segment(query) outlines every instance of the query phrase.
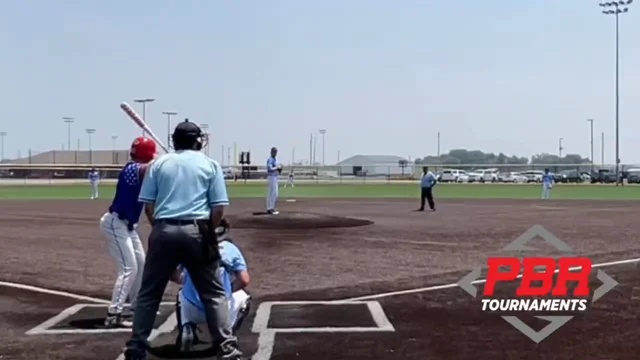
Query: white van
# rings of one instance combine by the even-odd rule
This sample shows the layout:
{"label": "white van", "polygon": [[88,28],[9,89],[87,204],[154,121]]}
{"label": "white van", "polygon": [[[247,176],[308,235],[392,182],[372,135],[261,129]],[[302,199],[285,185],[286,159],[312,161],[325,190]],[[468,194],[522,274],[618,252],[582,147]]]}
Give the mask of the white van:
{"label": "white van", "polygon": [[442,171],[442,175],[441,180],[443,182],[468,182],[469,178],[465,171],[464,170],[452,169],[446,169]]}

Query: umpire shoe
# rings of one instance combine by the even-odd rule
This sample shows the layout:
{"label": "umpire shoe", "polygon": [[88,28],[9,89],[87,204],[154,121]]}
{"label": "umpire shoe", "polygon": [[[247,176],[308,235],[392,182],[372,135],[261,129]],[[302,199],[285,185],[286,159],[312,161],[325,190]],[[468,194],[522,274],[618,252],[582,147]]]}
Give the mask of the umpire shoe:
{"label": "umpire shoe", "polygon": [[121,314],[112,314],[108,313],[106,317],[104,322],[104,326],[107,328],[131,328],[133,325],[131,321],[129,321],[125,320]]}

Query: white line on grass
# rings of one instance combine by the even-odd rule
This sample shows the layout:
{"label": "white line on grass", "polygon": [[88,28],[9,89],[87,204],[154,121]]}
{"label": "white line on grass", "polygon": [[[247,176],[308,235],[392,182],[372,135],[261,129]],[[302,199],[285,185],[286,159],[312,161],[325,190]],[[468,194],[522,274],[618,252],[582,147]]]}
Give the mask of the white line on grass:
{"label": "white line on grass", "polygon": [[[452,284],[447,284],[425,287],[411,289],[398,291],[381,293],[357,297],[338,300],[334,300],[339,302],[350,301],[362,301],[371,300],[395,296],[440,290],[458,287],[458,283],[450,283]],[[635,263],[640,262],[640,258],[635,258],[633,259],[621,260],[595,264],[592,264],[592,268],[596,268]],[[487,279],[479,279],[470,283],[477,284],[485,283]],[[571,267],[569,271],[578,271],[583,267]],[[517,278],[521,278],[522,274],[515,277]],[[558,269],[554,271],[557,273]]]}

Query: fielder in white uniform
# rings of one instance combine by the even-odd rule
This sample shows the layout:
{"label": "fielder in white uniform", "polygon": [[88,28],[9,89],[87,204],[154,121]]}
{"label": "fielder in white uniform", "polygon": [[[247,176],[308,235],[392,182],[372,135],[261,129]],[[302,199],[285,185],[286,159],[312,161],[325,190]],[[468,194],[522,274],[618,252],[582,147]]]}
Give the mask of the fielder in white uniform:
{"label": "fielder in white uniform", "polygon": [[98,189],[98,187],[100,180],[99,172],[94,168],[92,168],[89,173],[88,176],[89,181],[90,185],[90,199],[98,199],[99,194]]}
{"label": "fielder in white uniform", "polygon": [[111,205],[100,221],[100,228],[107,241],[108,251],[116,263],[117,275],[112,294],[112,298],[104,324],[106,328],[123,327],[131,327],[131,323],[124,320],[125,314],[123,314],[125,303],[129,300],[131,304],[130,309],[134,308],[138,292],[141,285],[145,258],[145,252],[140,238],[136,230],[137,224],[144,205],[138,199],[147,165],[154,157],[157,146],[153,140],[138,136],[133,142],[131,148],[131,161],[125,165],[119,175],[114,198]]}
{"label": "fielder in white uniform", "polygon": [[[223,281],[223,285],[229,299],[229,314],[234,333],[238,330],[250,309],[251,297],[244,289],[249,284],[250,278],[245,260],[239,248],[234,244],[230,236],[229,224],[224,218],[216,229],[221,258],[221,265],[220,270]],[[179,334],[176,342],[182,352],[191,351],[194,344],[198,342],[197,335],[197,325],[206,324],[206,318],[203,305],[196,289],[186,269],[180,268],[172,280],[182,285],[178,295],[177,309],[176,314],[178,316]]]}
{"label": "fielder in white uniform", "polygon": [[266,203],[267,213],[270,214],[275,215],[279,214],[275,207],[277,201],[278,195],[278,176],[282,169],[281,165],[278,165],[276,160],[277,152],[277,148],[273,147],[272,146],[270,156],[267,160],[266,164],[267,172],[267,194]]}
{"label": "fielder in white uniform", "polygon": [[294,172],[293,168],[289,171],[288,180],[284,187],[288,187],[289,186],[294,187]]}
{"label": "fielder in white uniform", "polygon": [[553,186],[553,178],[551,174],[549,173],[549,169],[545,169],[544,173],[542,177],[542,199],[549,199],[550,197],[550,193]]}

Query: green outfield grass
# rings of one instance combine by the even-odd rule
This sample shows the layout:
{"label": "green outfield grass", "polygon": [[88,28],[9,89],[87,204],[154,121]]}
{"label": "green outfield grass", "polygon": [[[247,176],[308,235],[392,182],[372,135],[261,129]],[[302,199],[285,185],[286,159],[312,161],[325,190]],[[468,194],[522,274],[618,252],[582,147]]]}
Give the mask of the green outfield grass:
{"label": "green outfield grass", "polygon": [[[280,198],[311,197],[387,197],[414,198],[419,196],[419,188],[417,184],[299,184],[294,188],[280,188]],[[434,191],[436,198],[511,198],[530,199],[538,198],[541,193],[541,185],[485,184],[438,184]],[[89,198],[89,187],[85,185],[54,185],[12,186],[0,186],[0,199],[78,199]],[[640,199],[640,187],[636,186],[617,187],[610,185],[568,185],[560,184],[553,187],[551,199]],[[266,192],[266,184],[256,183],[228,183],[228,189],[230,198],[264,197]],[[101,185],[100,190],[100,198],[109,198],[113,196],[115,185]]]}

